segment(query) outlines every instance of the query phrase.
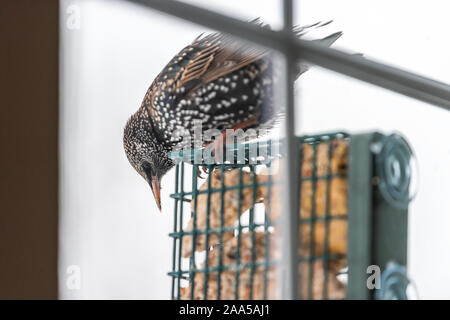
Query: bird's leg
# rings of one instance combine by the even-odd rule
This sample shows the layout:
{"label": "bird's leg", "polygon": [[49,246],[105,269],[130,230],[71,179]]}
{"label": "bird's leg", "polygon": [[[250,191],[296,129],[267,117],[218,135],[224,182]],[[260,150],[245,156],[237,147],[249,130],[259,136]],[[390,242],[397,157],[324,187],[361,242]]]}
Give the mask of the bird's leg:
{"label": "bird's leg", "polygon": [[[214,149],[213,153],[217,163],[221,163],[223,159],[222,158],[223,154],[224,146],[226,143],[226,138],[227,136],[226,131],[222,131],[221,135],[215,139],[212,143],[211,143],[207,145],[209,146],[212,144]],[[228,129],[235,130],[244,129],[249,127],[257,122],[257,118],[255,117],[239,123],[235,125]]]}

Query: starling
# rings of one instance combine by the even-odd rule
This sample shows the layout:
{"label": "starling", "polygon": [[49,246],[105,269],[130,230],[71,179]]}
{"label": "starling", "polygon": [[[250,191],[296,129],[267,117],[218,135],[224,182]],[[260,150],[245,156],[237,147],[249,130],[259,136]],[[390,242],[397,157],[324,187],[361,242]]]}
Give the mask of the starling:
{"label": "starling", "polygon": [[[242,129],[255,128],[272,122],[282,113],[282,109],[274,105],[272,97],[273,86],[276,79],[270,51],[241,42],[226,34],[214,33],[205,36],[201,35],[176,55],[166,66],[156,78],[147,91],[140,108],[127,122],[124,131],[123,143],[127,157],[132,166],[150,185],[158,207],[161,211],[160,188],[161,177],[175,165],[168,155],[180,142],[182,138],[173,134],[175,130],[185,129],[194,137],[194,124],[201,123],[203,132],[210,129],[216,129],[223,133],[226,129]],[[322,27],[332,21],[294,28],[294,32],[299,38],[313,28]],[[317,41],[329,46],[341,36],[342,32],[337,32]],[[298,76],[309,67],[301,63],[297,69]],[[269,27],[256,20],[255,22],[262,27]]]}

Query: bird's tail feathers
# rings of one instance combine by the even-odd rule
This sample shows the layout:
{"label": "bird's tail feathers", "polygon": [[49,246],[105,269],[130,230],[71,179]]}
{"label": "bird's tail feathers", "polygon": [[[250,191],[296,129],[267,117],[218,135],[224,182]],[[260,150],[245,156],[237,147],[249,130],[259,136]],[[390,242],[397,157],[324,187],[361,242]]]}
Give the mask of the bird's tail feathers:
{"label": "bird's tail feathers", "polygon": [[[297,26],[293,29],[295,33],[299,38],[304,36],[311,31],[331,24],[333,20],[330,20],[325,22],[320,22],[305,26]],[[309,40],[309,41],[322,44],[323,45],[329,47],[339,39],[343,34],[343,32],[339,31],[331,34],[327,36],[322,38]],[[308,62],[300,61],[297,67],[298,71],[297,72],[297,77],[298,77],[305,72],[308,71],[311,66]]]}
{"label": "bird's tail feathers", "polygon": [[318,29],[322,27],[326,26],[332,23],[333,21],[334,20],[329,20],[324,22],[320,21],[312,24],[301,26],[298,25],[293,27],[293,32],[298,36],[296,37],[301,37],[305,35],[313,30]]}
{"label": "bird's tail feathers", "polygon": [[343,35],[343,32],[339,31],[340,32],[336,32],[321,39],[311,40],[314,42],[316,42],[320,43],[329,47]]}
{"label": "bird's tail feathers", "polygon": [[[327,21],[320,21],[312,24],[300,26],[298,25],[293,27],[293,33],[299,38],[303,38],[304,36],[308,36],[314,31],[329,25],[334,21],[332,19]],[[332,45],[343,35],[343,32],[339,31],[326,36],[322,38],[310,39],[306,39],[306,40],[318,43],[328,47]],[[308,70],[312,65],[304,61],[300,61],[297,66],[297,77]],[[254,19],[249,21],[249,22],[260,26],[264,28],[270,28],[270,25],[263,22],[260,17]]]}

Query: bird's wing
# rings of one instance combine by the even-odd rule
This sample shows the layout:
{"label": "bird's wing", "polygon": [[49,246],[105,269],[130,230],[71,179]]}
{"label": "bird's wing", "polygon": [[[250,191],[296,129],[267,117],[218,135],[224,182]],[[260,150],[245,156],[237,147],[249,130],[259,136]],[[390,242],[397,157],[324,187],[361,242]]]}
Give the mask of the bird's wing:
{"label": "bird's wing", "polygon": [[197,41],[204,42],[200,45],[207,47],[198,54],[198,55],[186,69],[181,79],[181,85],[188,81],[201,78],[201,82],[197,86],[210,82],[224,75],[228,74],[260,59],[267,54],[267,49],[253,46],[237,40],[227,35],[219,34],[213,34]]}
{"label": "bird's wing", "polygon": [[[268,53],[267,49],[238,40],[232,36],[220,33],[214,33],[205,36],[201,35],[194,40],[193,43],[183,49],[171,60],[157,77],[149,89],[143,103],[150,107],[150,112],[155,116],[154,102],[155,96],[160,96],[161,91],[174,94],[174,97],[178,95],[188,98],[201,86],[252,63],[264,57]],[[308,26],[294,27],[293,32],[299,37],[301,37],[311,30],[328,25],[332,21],[328,21],[324,23],[319,22]],[[323,39],[316,41],[322,41],[327,45],[331,45],[341,34],[337,33]],[[270,28],[269,25],[265,24],[258,19],[250,21],[264,28]],[[309,65],[299,65],[298,76],[308,69]]]}
{"label": "bird's wing", "polygon": [[[189,56],[189,62],[179,71],[179,77],[174,85],[179,89],[191,81],[196,81],[195,85],[191,89],[193,91],[205,83],[210,82],[256,61],[262,58],[268,53],[268,49],[244,42],[225,34],[215,33],[205,36],[201,35],[189,46],[180,52],[175,62],[182,62],[189,51],[195,51],[195,56]],[[293,33],[299,38],[316,29],[329,25],[333,20],[323,22],[318,22],[310,25],[293,27]],[[342,34],[340,31],[324,38],[313,40],[329,46],[337,40]],[[270,26],[263,23],[259,18],[250,22],[265,28],[270,28]],[[300,66],[299,74],[305,71]]]}
{"label": "bird's wing", "polygon": [[[193,92],[204,84],[213,81],[222,76],[239,69],[263,57],[268,51],[261,48],[256,48],[227,35],[219,33],[215,33],[202,37],[202,35],[196,38],[193,43],[183,49],[171,60],[157,77],[149,89],[143,102],[148,106],[153,106],[155,97],[160,96],[161,90],[167,93],[171,92],[175,95],[179,95],[187,98],[191,97]],[[154,110],[150,109],[151,114]]]}

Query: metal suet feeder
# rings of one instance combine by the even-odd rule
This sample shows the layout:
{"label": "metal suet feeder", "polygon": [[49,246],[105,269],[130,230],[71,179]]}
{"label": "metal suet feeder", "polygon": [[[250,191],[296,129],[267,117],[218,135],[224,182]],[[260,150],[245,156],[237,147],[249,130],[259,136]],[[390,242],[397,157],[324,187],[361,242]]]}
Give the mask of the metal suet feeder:
{"label": "metal suet feeder", "polygon": [[[350,135],[342,133],[298,137],[300,170],[298,180],[300,205],[299,220],[298,290],[301,299],[368,299],[386,297],[405,298],[406,293],[396,287],[396,292],[382,295],[374,293],[386,288],[371,290],[366,285],[368,265],[378,265],[384,274],[392,263],[406,268],[408,204],[415,192],[415,166],[413,153],[404,139],[396,134],[388,136],[375,133]],[[174,239],[172,270],[169,274],[172,278],[172,299],[278,299],[280,287],[278,274],[283,267],[278,238],[279,220],[282,215],[280,194],[282,190],[281,170],[274,174],[284,152],[283,141],[265,141],[230,147],[235,157],[239,150],[243,151],[245,160],[218,164],[206,163],[202,160],[193,163],[201,150],[186,150],[172,153],[171,157],[176,162],[175,193],[171,195],[174,201],[174,228],[170,236]],[[203,167],[207,168],[207,180],[198,179],[198,174]],[[256,143],[259,154],[250,155],[252,148]],[[188,175],[187,166],[192,166],[192,176]],[[276,144],[277,155],[272,153]]]}

